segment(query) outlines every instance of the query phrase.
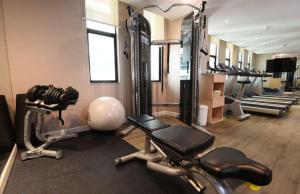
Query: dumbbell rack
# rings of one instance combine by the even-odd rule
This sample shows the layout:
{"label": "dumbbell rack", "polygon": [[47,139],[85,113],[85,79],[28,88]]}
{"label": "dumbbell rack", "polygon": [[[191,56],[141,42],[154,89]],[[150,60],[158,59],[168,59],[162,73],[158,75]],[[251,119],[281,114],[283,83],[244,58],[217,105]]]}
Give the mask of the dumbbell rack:
{"label": "dumbbell rack", "polygon": [[[76,138],[78,134],[62,134],[54,136],[46,136],[42,134],[42,132],[43,116],[52,113],[50,112],[60,111],[64,110],[67,107],[61,107],[57,104],[47,105],[42,105],[41,101],[37,101],[35,102],[28,102],[27,106],[29,109],[26,114],[25,116],[24,125],[24,144],[27,149],[27,151],[23,152],[21,155],[21,160],[31,159],[41,157],[43,156],[54,157],[57,159],[61,159],[63,156],[63,154],[61,150],[55,151],[46,149],[49,145],[58,141],[71,138]],[[37,147],[33,146],[30,140],[31,134],[31,125],[32,117],[34,117],[34,115],[37,115],[37,119],[35,133],[36,136],[39,141],[44,142],[43,144]],[[42,108],[41,105],[44,106]],[[48,108],[45,107],[48,106]]]}

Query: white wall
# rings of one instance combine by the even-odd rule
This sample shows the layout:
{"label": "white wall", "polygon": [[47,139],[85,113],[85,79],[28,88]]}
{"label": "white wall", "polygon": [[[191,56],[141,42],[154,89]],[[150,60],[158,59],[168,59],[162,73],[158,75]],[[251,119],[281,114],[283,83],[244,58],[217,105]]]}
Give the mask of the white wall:
{"label": "white wall", "polygon": [[2,0],[0,0],[0,47],[0,95],[5,95],[9,108],[11,114],[11,118],[15,118],[13,116],[13,110],[14,104],[12,92],[11,87],[10,74],[8,62],[7,51],[6,40],[5,33],[5,29],[2,8]]}
{"label": "white wall", "polygon": [[271,54],[256,54],[254,55],[253,66],[254,68],[259,71],[265,71],[266,69],[266,61],[273,58],[273,55]]}
{"label": "white wall", "polygon": [[[163,92],[161,91],[161,87],[162,82],[152,82],[152,103],[179,103],[180,89],[180,45],[170,45],[169,68],[169,73],[167,73],[167,46],[164,46],[164,59],[163,66],[164,70],[163,79],[164,79],[163,86]],[[175,20],[170,21],[166,19],[160,19],[164,17],[156,16],[157,20],[154,26],[150,21],[151,27],[151,36],[155,38],[152,38],[158,40],[169,39],[181,39],[181,28],[182,18]],[[153,112],[168,111],[175,112],[179,112],[179,106],[153,106]],[[146,16],[147,20],[149,18]]]}
{"label": "white wall", "polygon": [[[89,70],[86,43],[86,32],[85,25],[83,21],[83,0],[28,0],[24,1],[16,0],[3,0],[4,18],[6,30],[8,53],[12,81],[13,97],[20,93],[25,93],[30,86],[37,84],[54,84],[55,86],[66,87],[70,85],[79,90],[80,96],[78,103],[74,106],[70,106],[64,114],[67,126],[79,125],[84,122],[88,104],[92,100],[100,96],[113,96],[120,100],[128,111],[130,111],[130,95],[129,68],[129,60],[126,59],[123,54],[119,54],[119,61],[120,83],[90,83]],[[119,43],[120,53],[123,53],[125,35],[123,34],[125,30],[123,24],[126,18],[127,13],[125,8],[126,4],[120,4],[120,25],[122,26],[119,30],[121,33]]]}

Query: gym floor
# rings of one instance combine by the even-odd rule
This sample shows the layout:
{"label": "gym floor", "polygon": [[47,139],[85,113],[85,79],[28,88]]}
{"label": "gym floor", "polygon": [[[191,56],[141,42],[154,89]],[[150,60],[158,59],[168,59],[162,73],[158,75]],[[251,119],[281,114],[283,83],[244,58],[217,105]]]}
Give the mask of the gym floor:
{"label": "gym floor", "polygon": [[[123,139],[113,134],[108,134],[98,133],[93,131],[84,133],[78,138],[59,142],[52,147],[52,149],[62,149],[66,156],[60,160],[56,160],[52,158],[43,158],[22,162],[19,157],[20,151],[15,162],[5,190],[6,194],[21,193],[29,194],[34,193],[77,193],[139,193],[164,194],[168,193],[173,194],[196,193],[193,189],[177,177],[171,177],[149,170],[142,161],[134,161],[116,168],[113,162],[115,158],[137,151],[133,146],[139,149],[143,148],[144,142],[144,135],[140,130],[136,130]],[[273,172],[273,180],[271,184],[263,188],[258,192],[252,191],[246,187],[241,187],[236,191],[243,194],[272,194],[276,193],[289,194],[296,194],[300,193],[300,144],[300,132],[298,122],[300,119],[300,105],[292,107],[289,113],[282,118],[266,117],[252,115],[249,119],[241,122],[231,119],[225,119],[224,121],[212,126],[208,126],[207,129],[216,136],[215,146],[228,146],[237,148],[243,151],[251,158],[269,166]],[[160,117],[165,122],[171,124],[183,124],[179,121],[170,117]]]}
{"label": "gym floor", "polygon": [[90,194],[138,194],[142,193],[161,194],[190,194],[197,193],[193,188],[177,177],[169,177],[150,170],[146,167],[144,162],[136,160],[120,166],[116,167],[114,161],[115,158],[137,151],[134,147],[129,144],[113,133],[99,133],[95,131],[91,131],[80,134],[77,139],[71,139],[57,143],[50,148],[54,150],[61,148],[66,156],[59,160],[45,157],[32,160],[20,161],[20,155],[21,151],[20,149],[16,159],[5,190],[4,194],[51,194],[55,193]]}
{"label": "gym floor", "polygon": [[[272,169],[273,173],[273,180],[271,184],[263,188],[258,192],[254,192],[244,188],[240,192],[244,194],[251,193],[272,194],[276,193],[285,194],[300,194],[300,128],[299,124],[300,118],[300,105],[295,106],[292,106],[290,111],[280,119],[276,118],[251,115],[249,119],[241,122],[230,118],[212,126],[208,126],[207,129],[216,136],[215,146],[225,146],[237,148],[245,152],[247,156],[266,165]],[[139,149],[143,148],[144,136],[140,130],[134,130],[131,134],[124,138],[128,142]],[[182,124],[181,122],[172,118],[164,117],[160,118],[165,122],[173,125],[176,124]]]}

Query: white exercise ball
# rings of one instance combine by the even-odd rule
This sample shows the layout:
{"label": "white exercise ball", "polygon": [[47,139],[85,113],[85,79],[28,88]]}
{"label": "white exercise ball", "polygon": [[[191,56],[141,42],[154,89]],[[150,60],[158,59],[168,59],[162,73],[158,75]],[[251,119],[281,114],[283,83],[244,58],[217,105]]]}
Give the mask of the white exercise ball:
{"label": "white exercise ball", "polygon": [[125,119],[125,111],[123,106],[120,101],[112,97],[99,97],[91,102],[89,105],[88,114],[88,125],[91,129],[98,130],[115,130],[117,129],[124,123]]}

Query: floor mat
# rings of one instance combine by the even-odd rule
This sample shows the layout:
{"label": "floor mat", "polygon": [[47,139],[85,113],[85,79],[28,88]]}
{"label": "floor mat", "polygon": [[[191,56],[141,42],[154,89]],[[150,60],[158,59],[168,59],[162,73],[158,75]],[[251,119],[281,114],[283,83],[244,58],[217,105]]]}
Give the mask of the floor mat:
{"label": "floor mat", "polygon": [[137,150],[119,137],[111,134],[102,134],[94,132],[88,132],[75,139],[63,141],[56,144],[52,149],[63,149],[65,157],[61,160],[57,160],[52,158],[41,158],[24,161],[20,161],[20,153],[19,151],[5,190],[5,194],[18,194],[22,193],[26,194],[47,193],[58,193],[62,194],[67,193],[78,194],[76,193],[93,194],[121,194],[172,194],[197,193],[193,188],[178,177],[172,177],[157,173],[147,169],[145,162],[136,160],[115,168],[114,159]]}

